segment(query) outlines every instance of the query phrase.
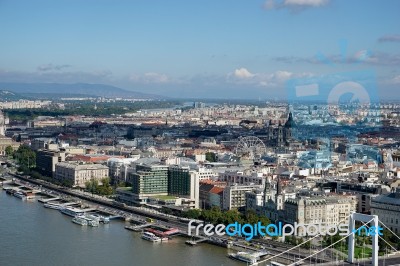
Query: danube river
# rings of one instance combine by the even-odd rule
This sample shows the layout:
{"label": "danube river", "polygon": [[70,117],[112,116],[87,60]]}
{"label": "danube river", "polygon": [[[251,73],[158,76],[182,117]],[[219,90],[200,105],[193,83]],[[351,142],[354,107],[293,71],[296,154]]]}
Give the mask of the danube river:
{"label": "danube river", "polygon": [[152,243],[141,239],[140,234],[126,230],[123,222],[113,221],[107,225],[101,225],[96,228],[79,226],[71,222],[71,217],[66,216],[55,210],[45,208],[37,201],[24,201],[18,198],[11,196],[0,190],[0,265],[39,265],[43,266],[52,265],[94,265],[98,266],[105,265],[188,265],[192,266],[201,265],[246,265],[227,258],[228,250],[224,248],[203,244],[193,247],[185,245],[183,238],[176,238],[166,243]]}

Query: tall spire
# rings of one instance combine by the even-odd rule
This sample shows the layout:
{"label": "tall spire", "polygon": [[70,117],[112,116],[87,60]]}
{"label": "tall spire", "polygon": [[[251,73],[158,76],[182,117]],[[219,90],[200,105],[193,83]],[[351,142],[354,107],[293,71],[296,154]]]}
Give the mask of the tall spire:
{"label": "tall spire", "polygon": [[278,175],[277,182],[277,195],[281,195],[282,193],[282,184],[280,180],[280,178]]}

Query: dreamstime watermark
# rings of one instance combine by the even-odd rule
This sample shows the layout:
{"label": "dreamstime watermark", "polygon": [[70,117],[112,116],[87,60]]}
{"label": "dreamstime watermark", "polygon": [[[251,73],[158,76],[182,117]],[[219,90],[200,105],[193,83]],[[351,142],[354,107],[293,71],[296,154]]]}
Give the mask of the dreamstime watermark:
{"label": "dreamstime watermark", "polygon": [[[350,234],[348,225],[346,224],[333,225],[325,224],[303,224],[295,222],[293,225],[280,222],[277,224],[272,224],[264,225],[260,222],[253,224],[239,224],[238,222],[232,223],[226,226],[222,224],[215,225],[209,224],[204,225],[203,223],[198,224],[196,221],[192,220],[188,223],[188,235],[193,235],[192,233],[197,236],[201,235],[205,235],[210,237],[214,235],[223,236],[223,235],[234,236],[244,236],[247,241],[249,241],[257,236],[262,237],[266,236],[273,237],[300,236],[298,237],[306,236],[327,235],[332,236],[338,234],[341,236],[346,236]],[[373,236],[377,234],[382,235],[383,228],[373,226],[369,227],[363,226],[351,231],[355,234],[360,235]]]}

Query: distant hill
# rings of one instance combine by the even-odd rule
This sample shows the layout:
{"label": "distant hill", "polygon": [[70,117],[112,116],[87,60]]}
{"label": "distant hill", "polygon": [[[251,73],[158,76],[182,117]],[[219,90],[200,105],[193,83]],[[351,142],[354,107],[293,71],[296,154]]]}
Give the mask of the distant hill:
{"label": "distant hill", "polygon": [[137,98],[148,99],[160,99],[167,98],[162,96],[150,94],[143,93],[134,91],[130,91],[113,86],[109,85],[101,84],[96,84],[80,83],[72,84],[50,83],[0,83],[0,90],[2,90],[24,95],[25,92],[31,96],[36,93],[41,94],[52,94],[54,95],[59,94],[64,96],[62,97],[66,97],[66,95],[85,95],[89,96],[110,97]]}
{"label": "distant hill", "polygon": [[23,99],[31,99],[31,98],[27,96],[23,96],[14,92],[6,90],[0,90],[0,101],[17,101]]}

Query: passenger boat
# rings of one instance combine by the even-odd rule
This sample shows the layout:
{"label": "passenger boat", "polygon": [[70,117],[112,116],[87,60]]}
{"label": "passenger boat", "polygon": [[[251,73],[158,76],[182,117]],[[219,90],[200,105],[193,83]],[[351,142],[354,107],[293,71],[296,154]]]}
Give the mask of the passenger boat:
{"label": "passenger boat", "polygon": [[94,227],[98,227],[99,225],[99,221],[97,220],[87,220],[88,225]]}
{"label": "passenger boat", "polygon": [[98,221],[103,223],[106,224],[110,222],[109,218],[98,214],[91,214],[86,216],[92,219],[98,219]]}
{"label": "passenger boat", "polygon": [[18,198],[22,199],[26,199],[26,197],[24,193],[20,191],[18,191],[13,194],[13,195]]}
{"label": "passenger boat", "polygon": [[13,195],[16,191],[16,190],[9,188],[3,190],[6,190],[6,193],[10,195]]}
{"label": "passenger boat", "polygon": [[76,216],[84,213],[84,211],[80,209],[71,207],[64,207],[60,209],[61,213],[74,217]]}
{"label": "passenger boat", "polygon": [[229,256],[230,258],[238,260],[244,262],[248,263],[250,265],[256,265],[257,263],[257,258],[251,254],[247,252],[237,252],[236,254],[234,253],[229,254]]}
{"label": "passenger boat", "polygon": [[82,226],[86,226],[88,225],[88,221],[84,218],[80,216],[77,216],[73,218],[72,221],[73,222]]}
{"label": "passenger boat", "polygon": [[63,208],[64,208],[64,207],[58,204],[50,203],[46,203],[43,205],[45,208],[56,209],[54,210],[59,210]]}
{"label": "passenger boat", "polygon": [[144,232],[142,235],[142,239],[143,239],[153,242],[161,242],[161,238],[157,236],[152,233],[148,232]]}

